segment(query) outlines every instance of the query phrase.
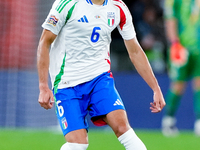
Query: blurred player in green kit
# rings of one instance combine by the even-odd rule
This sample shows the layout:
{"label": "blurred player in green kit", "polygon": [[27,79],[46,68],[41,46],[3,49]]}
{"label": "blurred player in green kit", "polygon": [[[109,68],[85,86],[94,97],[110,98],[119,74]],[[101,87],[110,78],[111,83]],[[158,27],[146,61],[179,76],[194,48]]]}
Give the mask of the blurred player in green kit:
{"label": "blurred player in green kit", "polygon": [[200,136],[200,0],[165,0],[165,12],[164,10],[165,15],[166,33],[168,39],[170,43],[169,52],[169,74],[171,81],[170,87],[168,92],[166,96],[166,113],[162,120],[162,131],[165,136],[172,136],[178,134],[178,130],[176,126],[176,120],[175,115],[180,103],[181,97],[183,95],[186,85],[187,81],[192,80],[192,84],[194,93],[194,109],[196,117],[196,120],[194,124],[194,131],[197,136]]}

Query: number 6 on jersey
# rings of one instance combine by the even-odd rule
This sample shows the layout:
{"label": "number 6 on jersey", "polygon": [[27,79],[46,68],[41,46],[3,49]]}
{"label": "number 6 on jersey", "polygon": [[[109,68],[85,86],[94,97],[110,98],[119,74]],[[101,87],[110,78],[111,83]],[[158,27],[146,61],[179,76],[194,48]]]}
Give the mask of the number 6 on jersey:
{"label": "number 6 on jersey", "polygon": [[97,30],[101,30],[101,28],[99,27],[94,27],[93,30],[91,37],[91,41],[94,43],[98,41],[100,36],[100,35],[97,31]]}

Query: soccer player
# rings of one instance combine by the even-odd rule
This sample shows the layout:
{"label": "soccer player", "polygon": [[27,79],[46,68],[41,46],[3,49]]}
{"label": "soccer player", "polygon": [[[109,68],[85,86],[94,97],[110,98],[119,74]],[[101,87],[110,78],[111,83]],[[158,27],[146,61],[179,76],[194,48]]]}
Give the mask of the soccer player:
{"label": "soccer player", "polygon": [[[100,126],[108,124],[113,130],[119,140],[127,150],[147,150],[142,141],[138,138],[134,131],[130,126],[127,117],[124,105],[114,85],[114,80],[110,68],[110,52],[111,32],[117,27],[124,41],[130,57],[137,70],[154,92],[154,100],[150,105],[151,112],[156,113],[161,111],[165,105],[165,102],[162,93],[145,54],[137,41],[136,36],[132,22],[132,18],[128,9],[124,3],[120,0],[56,0],[54,3],[46,20],[42,26],[44,29],[39,42],[37,57],[37,61],[39,78],[39,90],[40,88],[39,101],[40,105],[46,109],[52,108],[55,101],[58,119],[67,142],[61,148],[61,150],[86,150],[88,146],[88,138],[87,136],[88,126],[86,118],[87,112],[91,117],[91,119],[95,125]],[[48,69],[49,68],[53,91],[48,88]]]}
{"label": "soccer player", "polygon": [[200,71],[199,67],[200,63],[200,0],[190,0],[186,1],[182,0],[165,0],[165,11],[166,29],[166,33],[168,38],[171,45],[169,49],[169,64],[170,62],[169,77],[171,78],[171,82],[169,90],[166,96],[166,113],[162,121],[162,130],[164,135],[169,136],[177,135],[179,131],[176,126],[176,117],[175,117],[180,101],[185,89],[188,79],[192,80],[193,85],[194,97],[194,108],[196,116],[196,120],[194,126],[194,131],[196,135],[200,136]]}

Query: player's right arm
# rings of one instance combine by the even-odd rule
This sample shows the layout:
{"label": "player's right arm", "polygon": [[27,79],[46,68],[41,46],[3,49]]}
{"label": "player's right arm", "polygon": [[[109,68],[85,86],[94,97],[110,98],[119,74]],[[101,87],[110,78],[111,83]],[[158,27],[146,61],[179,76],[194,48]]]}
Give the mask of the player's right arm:
{"label": "player's right arm", "polygon": [[67,20],[66,19],[68,15],[69,10],[73,5],[74,7],[74,1],[73,3],[70,1],[66,1],[56,0],[53,5],[45,21],[42,25],[44,29],[41,36],[38,47],[37,56],[37,66],[39,78],[39,89],[40,91],[38,100],[41,106],[46,109],[50,109],[53,107],[54,97],[53,99],[53,94],[48,85],[48,81],[49,61],[49,50],[51,45],[59,33],[62,28],[65,24]]}
{"label": "player's right arm", "polygon": [[51,109],[53,106],[53,104],[54,100],[52,91],[49,88],[48,83],[48,79],[49,61],[49,50],[52,43],[55,39],[57,35],[48,30],[44,29],[41,36],[38,47],[37,54],[37,65],[39,80],[39,91],[40,89],[39,97],[38,101],[43,108],[47,109]]}

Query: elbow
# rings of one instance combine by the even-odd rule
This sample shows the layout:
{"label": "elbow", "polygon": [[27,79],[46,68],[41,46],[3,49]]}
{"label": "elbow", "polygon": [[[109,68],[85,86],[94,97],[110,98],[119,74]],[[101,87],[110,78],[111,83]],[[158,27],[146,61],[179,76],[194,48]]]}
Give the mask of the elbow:
{"label": "elbow", "polygon": [[128,55],[129,53],[129,57],[132,62],[133,62],[136,57],[138,56],[139,52],[137,48],[133,48],[131,49],[133,50],[129,51]]}

